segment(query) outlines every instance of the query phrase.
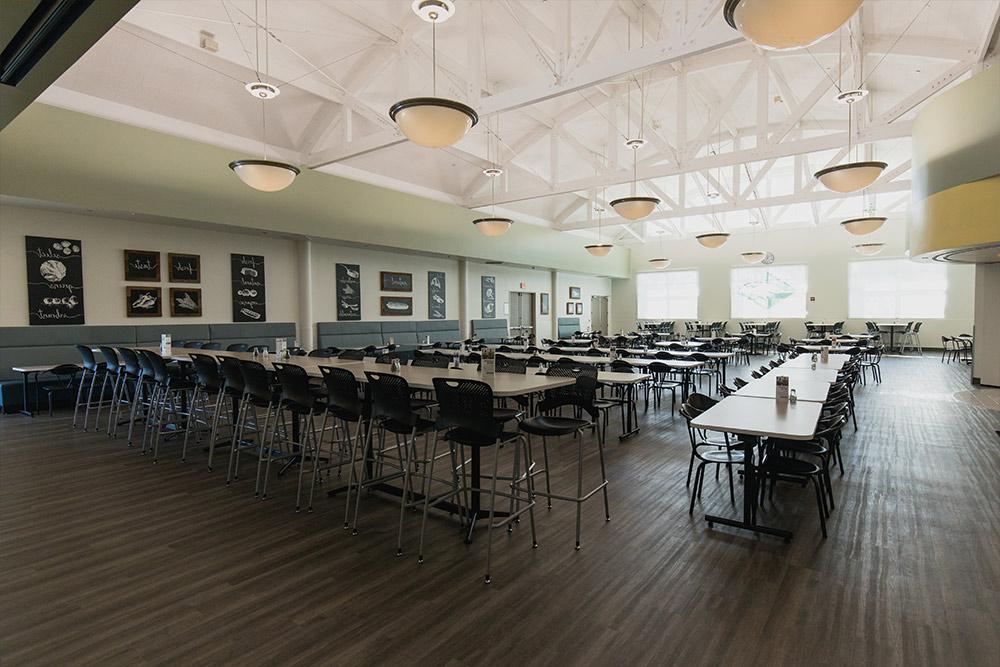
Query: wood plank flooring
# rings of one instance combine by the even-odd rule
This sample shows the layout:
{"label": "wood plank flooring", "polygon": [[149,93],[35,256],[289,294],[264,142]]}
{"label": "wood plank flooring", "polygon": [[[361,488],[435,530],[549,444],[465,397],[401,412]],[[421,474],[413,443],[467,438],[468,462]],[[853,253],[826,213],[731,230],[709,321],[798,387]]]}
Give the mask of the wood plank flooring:
{"label": "wood plank flooring", "polygon": [[[574,509],[564,502],[536,512],[539,548],[532,551],[526,523],[494,540],[494,584],[484,587],[485,532],[469,547],[460,542],[457,524],[441,516],[429,522],[425,563],[416,564],[419,515],[407,515],[405,557],[394,558],[398,505],[377,495],[363,498],[362,533],[354,538],[342,529],[344,499],[322,497],[313,513],[294,514],[294,476],[281,479],[267,501],[255,500],[249,476],[227,488],[221,460],[210,474],[200,450],[184,465],[172,444],[156,465],[120,440],[70,430],[68,415],[0,418],[0,664],[13,665],[408,664],[683,665],[1000,665],[1000,414],[986,401],[968,400],[968,367],[929,359],[884,359],[884,383],[858,389],[860,430],[848,427],[844,444],[846,475],[834,477],[837,507],[822,541],[811,490],[784,485],[762,513],[763,522],[796,531],[792,544],[704,524],[704,512],[732,514],[726,484],[707,475],[703,502],[690,517],[685,479],[690,449],[682,420],[664,411],[640,414],[642,433],[623,444],[610,437],[607,453],[613,521],[605,524],[599,496],[584,506],[583,550],[573,550]],[[575,447],[568,441],[551,447],[554,487],[569,491],[575,484]],[[597,472],[591,445],[587,475]],[[730,377],[749,373],[737,366]]]}

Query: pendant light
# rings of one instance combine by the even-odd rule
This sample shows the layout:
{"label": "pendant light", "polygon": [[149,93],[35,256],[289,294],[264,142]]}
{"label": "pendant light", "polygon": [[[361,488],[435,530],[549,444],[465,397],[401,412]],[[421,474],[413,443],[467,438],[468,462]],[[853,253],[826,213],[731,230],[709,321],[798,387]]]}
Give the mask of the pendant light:
{"label": "pendant light", "polygon": [[603,206],[597,206],[593,206],[598,213],[598,243],[584,246],[587,252],[596,257],[603,257],[608,255],[613,248],[612,244],[602,242],[602,217],[604,209]]}
{"label": "pendant light", "polygon": [[754,44],[762,48],[772,50],[790,50],[809,46],[825,38],[841,27],[861,6],[863,0],[821,0],[813,2],[802,0],[727,0],[724,9],[724,15],[726,22]]}
{"label": "pendant light", "polygon": [[871,256],[879,254],[884,249],[884,243],[866,243],[862,244],[853,245],[854,250],[859,254],[866,256]]}
{"label": "pendant light", "polygon": [[[497,179],[504,173],[496,161],[490,161],[490,166],[483,170],[483,174],[490,180],[490,216],[486,218],[477,218],[471,222],[483,236],[503,236],[514,222],[509,218],[501,218],[496,215],[497,199]],[[486,140],[486,160],[490,158],[490,134],[487,127]],[[500,151],[500,138],[498,134],[496,152],[497,156]],[[497,123],[497,128],[501,127],[499,117]]]}
{"label": "pendant light", "polygon": [[[757,264],[762,262],[767,255],[766,251],[756,250],[758,251],[749,251],[741,253],[741,256],[744,262],[748,264]],[[759,223],[759,220],[755,217],[751,217],[749,223],[752,227],[752,241],[753,245],[756,245],[756,227]]]}
{"label": "pendant light", "polygon": [[662,242],[662,231],[658,233],[659,239],[659,256],[649,260],[649,264],[654,268],[660,270],[668,268],[672,263],[671,259],[664,257]]}
{"label": "pendant light", "polygon": [[[300,172],[299,168],[287,163],[268,159],[268,147],[266,135],[266,103],[279,95],[280,91],[276,86],[261,81],[247,83],[245,87],[250,94],[261,102],[262,137],[263,145],[263,159],[243,159],[230,162],[228,166],[244,184],[263,192],[274,192],[286,189]],[[269,35],[267,27],[267,4],[265,0],[264,23],[263,29],[265,42],[265,78],[269,73]],[[255,40],[259,39],[259,30],[256,25],[256,1],[255,3]],[[260,48],[258,41],[256,50],[257,54],[257,70],[260,70],[259,56]]]}
{"label": "pendant light", "polygon": [[460,102],[436,96],[436,25],[447,20],[454,14],[455,8],[452,0],[413,0],[412,10],[422,19],[432,24],[432,64],[433,96],[404,99],[392,105],[388,114],[409,140],[421,146],[431,148],[442,148],[452,145],[464,137],[478,121],[478,115],[472,108]]}
{"label": "pendant light", "polygon": [[854,235],[866,235],[878,230],[886,222],[887,218],[883,216],[874,216],[874,205],[869,205],[865,210],[863,216],[842,221],[840,225],[844,230]]}
{"label": "pendant light", "polygon": [[[878,179],[887,166],[887,162],[877,161],[853,161],[820,170],[815,173],[814,177],[829,190],[841,193],[851,193],[868,187]],[[868,90],[859,87],[853,90],[843,91],[838,94],[837,101],[846,104],[848,108],[848,136],[847,157],[851,160],[851,155],[853,135],[853,104],[867,96]]]}
{"label": "pendant light", "polygon": [[711,249],[720,248],[729,238],[730,234],[721,232],[713,232],[715,233],[710,233],[698,235],[694,238],[704,247]]}
{"label": "pendant light", "polygon": [[[644,117],[645,99],[642,85],[637,82],[641,99],[638,137],[626,139],[625,145],[633,151],[633,179],[631,189],[631,196],[616,199],[610,202],[613,209],[622,217],[628,220],[639,220],[648,216],[660,203],[660,198],[637,196],[637,168],[638,150],[646,143],[642,136],[644,124]],[[631,118],[631,78],[627,83],[627,123],[630,130]],[[631,51],[631,19],[628,24],[627,49]],[[642,43],[644,47],[644,5],[641,9],[642,22],[641,26]]]}

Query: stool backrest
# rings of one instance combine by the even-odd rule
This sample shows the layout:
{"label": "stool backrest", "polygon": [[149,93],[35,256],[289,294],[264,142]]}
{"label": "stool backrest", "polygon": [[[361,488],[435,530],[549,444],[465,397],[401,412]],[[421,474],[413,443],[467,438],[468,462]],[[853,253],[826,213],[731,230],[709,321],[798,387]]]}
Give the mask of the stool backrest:
{"label": "stool backrest", "polygon": [[219,359],[221,372],[224,380],[224,386],[229,392],[241,394],[244,392],[245,386],[239,359],[233,357],[224,356]]}
{"label": "stool backrest", "polygon": [[197,383],[202,387],[213,390],[218,390],[222,388],[223,383],[223,379],[219,369],[219,365],[214,356],[196,353],[191,353],[190,355],[197,377]]}
{"label": "stool backrest", "polygon": [[125,373],[137,378],[141,371],[141,366],[136,351],[130,348],[122,347],[118,349],[118,353],[125,367]]}
{"label": "stool backrest", "polygon": [[108,370],[115,370],[120,366],[120,362],[118,354],[113,347],[106,346],[99,346],[100,351],[105,360]]}
{"label": "stool backrest", "polygon": [[202,345],[201,349],[206,350],[212,350],[221,351],[223,348],[222,344],[218,342],[209,342],[211,343],[206,343]]}
{"label": "stool backrest", "polygon": [[81,356],[82,364],[86,370],[95,371],[97,370],[97,362],[93,353],[92,349],[88,346],[78,344],[75,346],[78,352]]}
{"label": "stool backrest", "polygon": [[185,343],[183,347],[187,349],[202,349],[204,343],[197,341],[190,341]]}
{"label": "stool backrest", "polygon": [[248,345],[244,343],[234,343],[226,346],[226,351],[237,352],[244,352],[248,351]]}
{"label": "stool backrest", "polygon": [[140,374],[144,379],[147,378],[151,380],[155,380],[155,369],[151,361],[148,356],[148,352],[141,349],[136,350],[140,366]]}
{"label": "stool backrest", "polygon": [[360,361],[364,359],[365,354],[364,350],[356,349],[358,350],[345,350],[340,353],[339,356],[340,359],[351,360],[355,360]]}
{"label": "stool backrest", "polygon": [[273,367],[277,373],[278,380],[281,386],[281,396],[283,400],[309,408],[314,402],[314,396],[310,389],[309,377],[305,369],[299,365],[283,363],[274,363]]}
{"label": "stool backrest", "polygon": [[421,354],[414,357],[410,365],[416,367],[447,368],[450,364],[450,357],[442,354]]}
{"label": "stool backrest", "polygon": [[363,404],[360,395],[360,386],[353,373],[343,368],[319,366],[328,394],[327,398],[329,405],[352,414],[361,416]]}
{"label": "stool backrest", "polygon": [[527,361],[522,359],[514,359],[507,357],[497,356],[495,359],[495,371],[499,373],[516,374],[525,375],[527,370]]}
{"label": "stool backrest", "polygon": [[274,397],[274,392],[272,388],[270,374],[264,365],[254,361],[240,360],[238,361],[243,380],[245,392],[256,399],[263,402],[271,402]]}
{"label": "stool backrest", "polygon": [[167,367],[166,361],[158,353],[151,351],[143,351],[153,370],[154,378],[157,383],[163,385],[169,384],[171,377]]}
{"label": "stool backrest", "polygon": [[476,380],[468,379],[434,378],[433,382],[439,406],[438,416],[435,428],[442,431],[454,428],[462,428],[491,439],[497,439],[503,427],[493,419],[493,389],[486,383]]}
{"label": "stool backrest", "polygon": [[411,407],[409,386],[405,379],[395,374],[365,371],[365,374],[371,391],[372,407],[372,417],[376,419],[383,419],[396,421],[406,424],[413,424],[416,418]]}
{"label": "stool backrest", "polygon": [[547,390],[544,399],[537,405],[539,412],[545,412],[559,407],[571,405],[580,408],[588,413],[593,419],[597,419],[598,411],[594,404],[596,395],[597,379],[597,369],[590,365],[580,365],[556,364],[549,368],[547,375],[558,377],[572,377],[576,379],[573,386]]}

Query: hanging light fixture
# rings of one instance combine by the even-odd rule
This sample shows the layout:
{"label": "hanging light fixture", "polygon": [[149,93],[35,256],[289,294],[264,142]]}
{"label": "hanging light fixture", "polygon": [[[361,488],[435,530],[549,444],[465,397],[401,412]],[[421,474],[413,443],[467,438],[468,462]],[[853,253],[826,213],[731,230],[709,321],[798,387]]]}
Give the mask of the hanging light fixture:
{"label": "hanging light fixture", "polygon": [[[509,218],[501,218],[496,215],[497,199],[497,179],[504,173],[496,161],[491,161],[490,166],[483,170],[483,174],[490,180],[490,216],[486,218],[477,218],[471,222],[483,236],[503,236],[514,222]],[[486,132],[486,160],[490,159],[490,131]],[[500,140],[498,135],[497,140],[497,154],[500,149]],[[497,118],[497,126],[499,127],[501,119]]]}
{"label": "hanging light fixture", "polygon": [[[263,146],[263,159],[243,159],[230,162],[228,166],[243,183],[257,190],[265,192],[274,192],[286,189],[300,172],[299,168],[287,163],[268,159],[268,145],[266,135],[266,103],[280,94],[280,90],[274,85],[260,81],[245,84],[246,90],[256,99],[261,101],[262,136]],[[269,73],[269,34],[267,28],[267,4],[265,0],[265,15],[263,28],[265,44],[265,57],[264,70],[265,78]],[[256,19],[256,1],[255,3],[255,33],[258,73],[260,69],[260,58],[259,31]]]}
{"label": "hanging light fixture", "polygon": [[859,254],[866,256],[871,256],[879,254],[884,249],[884,243],[866,243],[862,244],[853,245],[854,250]]}
{"label": "hanging light fixture", "polygon": [[[757,264],[762,262],[767,256],[767,251],[749,251],[741,253],[741,256],[744,262],[748,264]],[[756,227],[759,223],[759,220],[755,217],[751,217],[748,222],[752,227],[752,241],[755,246],[756,244]]]}
{"label": "hanging light fixture", "polygon": [[422,19],[432,24],[432,64],[433,96],[404,99],[392,105],[388,114],[409,140],[423,147],[440,148],[452,145],[461,139],[478,121],[478,115],[472,108],[460,102],[436,96],[436,25],[447,20],[454,14],[455,8],[452,0],[413,0],[412,10]]}
{"label": "hanging light fixture", "polygon": [[659,257],[653,258],[649,260],[649,264],[654,268],[660,270],[668,268],[672,263],[671,259],[664,257],[662,241],[662,231],[658,233],[659,239]]}
{"label": "hanging light fixture", "polygon": [[[640,115],[637,138],[626,138],[625,145],[633,151],[633,179],[631,187],[631,196],[616,199],[610,202],[613,209],[622,217],[628,220],[639,220],[648,216],[660,203],[660,198],[637,196],[637,162],[638,150],[647,143],[643,137],[645,99],[642,85],[637,82],[640,94]],[[629,131],[631,122],[631,78],[627,83],[627,122]],[[631,51],[631,19],[628,24],[627,49]],[[644,11],[642,12],[643,22],[641,26],[642,43],[644,46]]]}
{"label": "hanging light fixture", "polygon": [[711,249],[720,248],[729,238],[730,234],[721,232],[717,232],[713,233],[710,233],[698,235],[694,238],[704,247]]}
{"label": "hanging light fixture", "polygon": [[594,208],[598,213],[598,243],[584,246],[587,252],[596,257],[603,257],[608,255],[613,248],[612,244],[602,242],[602,218],[604,207],[595,205]]}
{"label": "hanging light fixture", "polygon": [[865,207],[863,216],[842,221],[840,224],[843,229],[851,234],[860,236],[869,234],[879,229],[886,222],[887,218],[883,216],[874,216],[874,199],[871,199],[869,204]]}
{"label": "hanging light fixture", "polygon": [[807,47],[830,35],[844,24],[860,7],[862,0],[823,0],[819,2],[805,2],[801,0],[727,0],[724,9],[724,17],[728,24],[757,46],[771,50],[787,50]]}
{"label": "hanging light fixture", "polygon": [[[814,177],[829,190],[841,193],[851,193],[868,187],[878,179],[887,166],[887,162],[877,161],[855,161],[815,171]],[[867,96],[867,89],[860,88],[839,92],[836,100],[848,106],[848,135],[847,158],[851,159],[853,132],[853,104]]]}

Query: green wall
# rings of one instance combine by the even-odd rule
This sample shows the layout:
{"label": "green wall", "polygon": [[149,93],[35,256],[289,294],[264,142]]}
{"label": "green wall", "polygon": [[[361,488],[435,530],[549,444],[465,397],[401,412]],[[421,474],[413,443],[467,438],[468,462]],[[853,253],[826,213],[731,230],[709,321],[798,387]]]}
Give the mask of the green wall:
{"label": "green wall", "polygon": [[106,212],[112,211],[252,230],[268,230],[292,235],[480,259],[493,260],[621,278],[628,274],[629,251],[618,247],[608,258],[593,258],[584,251],[585,239],[528,224],[515,224],[507,235],[499,238],[484,238],[470,224],[476,214],[457,206],[305,169],[290,188],[278,193],[260,193],[242,184],[227,167],[228,161],[243,156],[224,149],[54,107],[35,103],[0,133],[0,194]]}

